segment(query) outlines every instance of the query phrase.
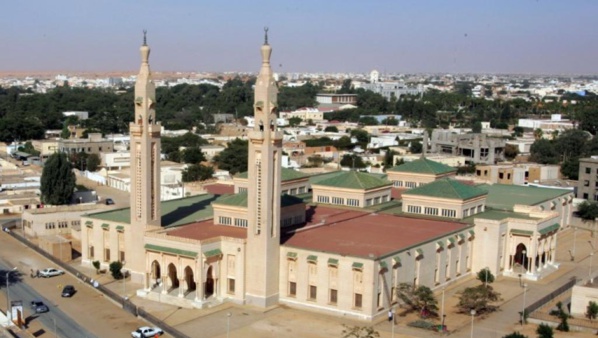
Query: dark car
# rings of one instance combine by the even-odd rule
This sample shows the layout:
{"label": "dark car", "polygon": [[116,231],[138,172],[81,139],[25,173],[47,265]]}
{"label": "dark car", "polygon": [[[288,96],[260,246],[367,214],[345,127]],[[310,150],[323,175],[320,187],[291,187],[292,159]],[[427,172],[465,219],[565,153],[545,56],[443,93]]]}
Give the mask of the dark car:
{"label": "dark car", "polygon": [[105,200],[105,204],[108,205],[113,205],[115,204],[113,200],[114,199],[108,198]]}
{"label": "dark car", "polygon": [[34,312],[35,313],[44,313],[49,311],[49,309],[43,302],[38,300],[33,300],[35,301],[31,301],[31,308]]}
{"label": "dark car", "polygon": [[75,294],[76,290],[75,290],[74,286],[70,285],[67,285],[63,288],[62,293],[62,297],[71,297]]}

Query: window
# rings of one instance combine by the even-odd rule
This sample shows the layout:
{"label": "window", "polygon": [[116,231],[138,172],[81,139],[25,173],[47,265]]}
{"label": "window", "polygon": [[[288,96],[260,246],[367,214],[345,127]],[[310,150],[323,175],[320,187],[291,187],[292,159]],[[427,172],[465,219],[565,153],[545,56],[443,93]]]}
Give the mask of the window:
{"label": "window", "polygon": [[347,205],[352,206],[357,206],[358,208],[359,204],[359,200],[357,199],[347,199]]}
{"label": "window", "polygon": [[312,300],[316,300],[317,296],[317,286],[311,285],[309,287],[309,299]]}
{"label": "window", "polygon": [[90,246],[89,249],[89,258],[92,259],[94,258],[94,246]]}
{"label": "window", "polygon": [[317,198],[317,202],[320,203],[329,203],[330,200],[328,196],[318,196]]}
{"label": "window", "polygon": [[427,215],[438,215],[439,213],[439,212],[438,208],[425,207],[424,209],[424,213]]}
{"label": "window", "polygon": [[362,294],[356,293],[354,295],[354,307],[357,308],[361,308],[362,306]]}
{"label": "window", "polygon": [[125,251],[119,251],[119,254],[120,262],[125,262]]}
{"label": "window", "polygon": [[388,195],[385,195],[381,197],[381,202],[384,203],[388,201]]}
{"label": "window", "polygon": [[[247,188],[245,187],[239,187],[239,193],[247,192]],[[283,194],[285,193],[284,191]]]}
{"label": "window", "polygon": [[456,217],[456,210],[448,209],[442,209],[442,216],[445,217],[452,217],[452,218]]}
{"label": "window", "polygon": [[104,260],[105,262],[109,262],[110,260],[110,248],[109,250],[108,248],[104,250]]}
{"label": "window", "polygon": [[289,296],[296,296],[296,282],[289,282]]}
{"label": "window", "polygon": [[589,181],[588,180],[584,180],[584,186],[587,187],[589,186]]}
{"label": "window", "polygon": [[290,188],[290,193],[288,194],[292,195],[296,195],[297,193],[297,188],[292,188],[291,190]]}
{"label": "window", "polygon": [[380,197],[375,197],[374,200],[374,204],[379,204],[380,202]]}
{"label": "window", "polygon": [[303,186],[298,188],[298,193],[301,194],[305,193],[306,188]]}
{"label": "window", "polygon": [[585,173],[588,174],[592,173],[591,172],[591,168],[587,167],[585,169]]}
{"label": "window", "polygon": [[219,223],[225,225],[230,225],[232,224],[232,220],[231,217],[219,216]]}
{"label": "window", "polygon": [[415,213],[420,214],[421,212],[421,206],[417,206],[409,205],[408,208],[408,212],[411,213]]}
{"label": "window", "polygon": [[287,227],[292,225],[293,223],[293,218],[286,218],[282,220],[281,221],[281,227]]}
{"label": "window", "polygon": [[583,195],[583,199],[588,199],[588,193],[584,193]]}
{"label": "window", "polygon": [[468,217],[469,215],[469,209],[465,209],[463,212],[463,217]]}
{"label": "window", "polygon": [[500,172],[502,173],[499,173],[499,179],[503,179],[504,177],[504,173]]}
{"label": "window", "polygon": [[370,198],[371,199],[367,199],[366,202],[366,206],[371,206],[372,204],[372,199]]}
{"label": "window", "polygon": [[227,290],[229,294],[234,294],[235,292],[235,279],[233,278],[228,278],[228,285]]}
{"label": "window", "polygon": [[402,187],[403,185],[403,181],[394,181],[394,186],[397,187]]}
{"label": "window", "polygon": [[330,297],[329,302],[332,304],[337,304],[337,290],[335,289],[330,289]]}
{"label": "window", "polygon": [[405,187],[410,188],[415,188],[417,186],[416,182],[405,182]]}
{"label": "window", "polygon": [[477,212],[479,213],[483,211],[483,207],[484,206],[480,205],[478,206],[477,207]]}
{"label": "window", "polygon": [[235,226],[246,228],[248,227],[248,220],[245,219],[235,218]]}
{"label": "window", "polygon": [[507,179],[511,179],[511,175],[509,172],[507,175]]}
{"label": "window", "polygon": [[332,197],[332,204],[340,205],[344,205],[344,198],[336,197]]}

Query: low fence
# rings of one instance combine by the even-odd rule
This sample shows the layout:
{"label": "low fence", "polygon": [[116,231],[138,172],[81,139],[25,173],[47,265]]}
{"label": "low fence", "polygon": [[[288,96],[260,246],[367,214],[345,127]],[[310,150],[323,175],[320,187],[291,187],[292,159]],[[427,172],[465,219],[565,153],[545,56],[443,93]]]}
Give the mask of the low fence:
{"label": "low fence", "polygon": [[[187,338],[188,336],[149,313],[129,300],[122,297],[113,291],[102,285],[98,285],[95,289],[107,296],[122,307],[126,311],[133,315],[143,318],[155,326],[160,327],[163,331],[176,338]],[[67,264],[56,258],[13,231],[8,232],[11,236],[54,263],[70,273],[84,282],[88,283],[93,279]]]}
{"label": "low fence", "polygon": [[566,283],[545,296],[533,303],[525,308],[525,313],[530,314],[535,311],[539,309],[539,308],[553,300],[565,292],[573,287],[577,282],[576,277],[572,277],[571,280]]}

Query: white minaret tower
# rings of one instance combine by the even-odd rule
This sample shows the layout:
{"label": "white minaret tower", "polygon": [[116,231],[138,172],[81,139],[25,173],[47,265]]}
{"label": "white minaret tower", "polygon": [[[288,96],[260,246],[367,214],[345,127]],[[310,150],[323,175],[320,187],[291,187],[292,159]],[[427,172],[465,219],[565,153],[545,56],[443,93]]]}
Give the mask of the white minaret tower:
{"label": "white minaret tower", "polygon": [[150,49],[146,42],[146,30],[144,36],[143,44],[140,49],[141,55],[141,65],[135,86],[135,112],[134,121],[130,123],[130,171],[130,215],[131,231],[127,231],[127,244],[135,248],[127,251],[130,257],[125,259],[131,263],[126,266],[134,271],[145,271],[143,234],[148,227],[161,225],[160,195],[160,159],[161,147],[160,136],[161,126],[155,120],[155,86],[150,73],[149,60]]}
{"label": "white minaret tower", "polygon": [[247,304],[263,307],[271,306],[278,303],[279,283],[280,220],[281,176],[282,132],[277,130],[277,87],[270,64],[270,58],[272,50],[268,42],[268,29],[265,27],[265,42],[261,48],[262,64],[255,86],[254,112],[255,124],[254,129],[249,132],[248,177],[248,223],[246,269],[246,291],[245,300]]}

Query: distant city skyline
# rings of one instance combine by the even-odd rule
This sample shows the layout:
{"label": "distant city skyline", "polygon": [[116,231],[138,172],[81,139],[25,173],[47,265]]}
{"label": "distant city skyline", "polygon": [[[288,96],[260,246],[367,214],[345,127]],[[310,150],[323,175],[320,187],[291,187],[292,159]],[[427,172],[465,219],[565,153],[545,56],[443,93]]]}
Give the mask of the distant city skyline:
{"label": "distant city skyline", "polygon": [[138,48],[142,41],[142,29],[148,29],[148,44],[152,47],[151,64],[154,71],[212,72],[237,71],[257,72],[256,63],[260,59],[258,46],[263,42],[263,26],[269,26],[269,41],[273,48],[272,63],[275,72],[368,72],[374,68],[383,73],[514,73],[547,74],[598,74],[598,35],[594,17],[598,10],[598,0],[507,0],[490,2],[458,0],[402,1],[383,0],[374,2],[338,0],[320,1],[218,1],[202,2],[189,0],[159,1],[124,1],[110,0],[91,2],[73,0],[35,1],[14,1],[6,3],[0,13],[0,40],[4,48],[0,56],[0,71],[43,71],[86,72],[133,71],[138,68],[139,57]]}

